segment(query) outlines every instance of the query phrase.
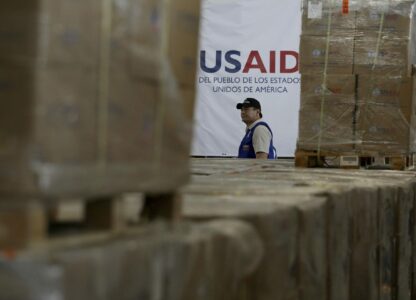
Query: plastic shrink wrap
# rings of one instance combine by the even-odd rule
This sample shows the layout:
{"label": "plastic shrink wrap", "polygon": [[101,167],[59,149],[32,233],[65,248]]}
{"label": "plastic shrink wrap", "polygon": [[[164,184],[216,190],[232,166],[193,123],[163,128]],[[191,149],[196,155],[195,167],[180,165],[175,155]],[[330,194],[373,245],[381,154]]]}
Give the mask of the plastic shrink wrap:
{"label": "plastic shrink wrap", "polygon": [[[0,195],[26,198],[30,196],[79,196],[86,197],[98,194],[113,194],[129,191],[164,192],[176,189],[187,181],[192,114],[195,68],[192,53],[196,56],[199,13],[199,0],[187,12],[179,0],[75,0],[71,1],[41,0],[18,0],[3,2],[0,17]],[[194,23],[193,32],[176,31],[178,25],[189,19],[190,14]],[[188,50],[180,50],[186,46],[175,43],[175,39],[187,37]],[[184,79],[191,96],[182,97],[181,90]]]}
{"label": "plastic shrink wrap", "polygon": [[414,151],[415,131],[415,115],[413,106],[415,101],[415,80],[412,74],[412,67],[415,63],[416,37],[414,22],[415,16],[414,1],[404,0],[389,1],[385,0],[350,1],[332,0],[325,1],[304,0],[303,5],[302,30],[300,46],[300,71],[302,75],[300,119],[299,124],[298,149],[305,150],[326,151],[330,153],[354,153],[371,156],[388,155],[406,155]]}

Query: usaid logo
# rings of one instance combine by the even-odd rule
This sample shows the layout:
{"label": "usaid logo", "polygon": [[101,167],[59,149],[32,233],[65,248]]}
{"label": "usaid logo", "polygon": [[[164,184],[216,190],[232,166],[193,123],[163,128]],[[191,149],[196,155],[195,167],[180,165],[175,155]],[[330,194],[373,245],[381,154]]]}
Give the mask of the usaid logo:
{"label": "usaid logo", "polygon": [[[258,50],[253,50],[248,53],[247,59],[243,58],[242,57],[241,51],[235,50],[223,51],[219,50],[207,53],[207,50],[200,50],[200,66],[201,70],[207,73],[216,73],[223,69],[228,73],[237,73],[241,71],[244,73],[249,73],[253,70],[257,70],[264,74],[268,73],[273,74],[278,72],[281,73],[293,73],[298,72],[298,67],[299,55],[297,52],[289,50],[279,51],[270,51],[266,54],[260,54]],[[208,64],[207,62],[208,58],[212,59],[215,58],[214,63]]]}

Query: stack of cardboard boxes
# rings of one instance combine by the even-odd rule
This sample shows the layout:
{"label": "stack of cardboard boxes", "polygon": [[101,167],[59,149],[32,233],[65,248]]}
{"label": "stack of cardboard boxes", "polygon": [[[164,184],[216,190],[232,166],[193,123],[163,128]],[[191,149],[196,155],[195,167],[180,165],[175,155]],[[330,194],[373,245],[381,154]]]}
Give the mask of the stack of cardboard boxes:
{"label": "stack of cardboard boxes", "polygon": [[0,13],[0,142],[0,195],[68,195],[87,196],[98,191],[105,194],[136,190],[147,191],[166,191],[174,189],[188,180],[188,166],[198,34],[199,0],[187,7],[182,0],[165,1],[157,0],[31,0],[16,0],[2,3]]}
{"label": "stack of cardboard boxes", "polygon": [[362,1],[358,2],[337,0],[325,0],[321,1],[305,0],[303,4],[302,34],[300,48],[300,71],[302,75],[300,120],[298,144],[298,150],[320,150],[332,153],[357,153],[364,156],[374,156],[406,154],[414,150],[414,103],[413,98],[415,86],[411,71],[412,66],[415,62],[414,14],[413,0],[377,1]]}
{"label": "stack of cardboard boxes", "polygon": [[187,118],[192,120],[193,116],[195,100],[195,73],[197,69],[198,57],[199,26],[200,14],[200,1],[172,0],[171,9],[169,35],[169,60],[171,63],[175,77],[177,81],[181,97],[182,97],[185,104],[185,113]]}

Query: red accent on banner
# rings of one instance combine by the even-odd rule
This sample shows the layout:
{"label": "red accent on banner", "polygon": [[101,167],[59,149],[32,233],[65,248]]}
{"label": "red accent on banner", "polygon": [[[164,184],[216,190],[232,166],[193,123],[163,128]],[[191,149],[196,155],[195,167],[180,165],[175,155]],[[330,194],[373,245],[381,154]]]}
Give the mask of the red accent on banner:
{"label": "red accent on banner", "polygon": [[349,12],[349,0],[343,0],[342,11],[343,14],[348,14]]}
{"label": "red accent on banner", "polygon": [[269,72],[272,73],[276,73],[276,51],[270,51],[270,67]]}

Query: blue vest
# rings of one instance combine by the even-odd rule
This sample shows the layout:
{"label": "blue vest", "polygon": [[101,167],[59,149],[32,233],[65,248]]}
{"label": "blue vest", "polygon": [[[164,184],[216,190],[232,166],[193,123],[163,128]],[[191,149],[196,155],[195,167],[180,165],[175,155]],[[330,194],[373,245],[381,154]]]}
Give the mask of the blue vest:
{"label": "blue vest", "polygon": [[256,154],[253,146],[253,142],[252,140],[254,132],[257,126],[262,125],[267,127],[270,132],[272,136],[270,143],[268,157],[268,159],[275,159],[276,157],[275,153],[275,149],[273,145],[273,134],[269,126],[264,122],[259,122],[252,128],[248,130],[247,131],[245,135],[240,144],[238,158],[256,158]]}

